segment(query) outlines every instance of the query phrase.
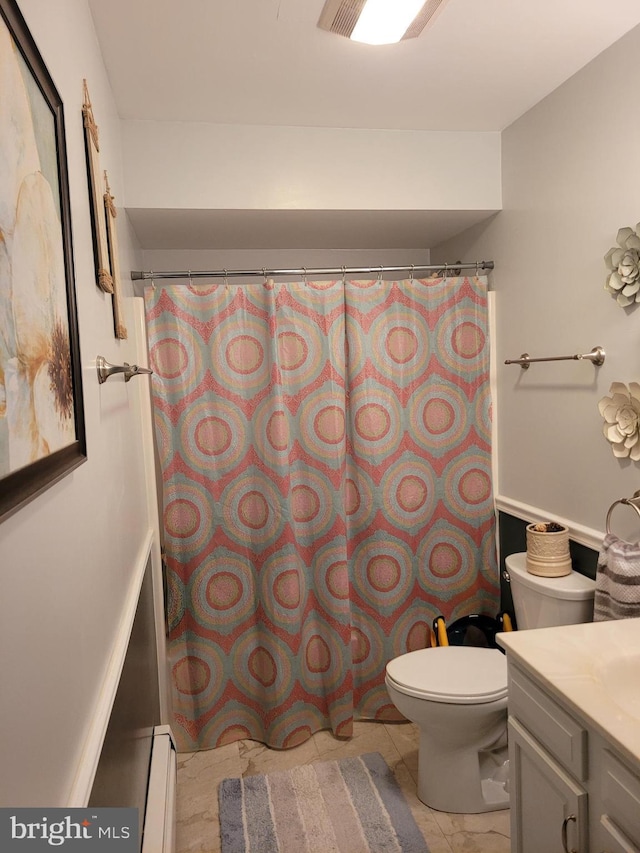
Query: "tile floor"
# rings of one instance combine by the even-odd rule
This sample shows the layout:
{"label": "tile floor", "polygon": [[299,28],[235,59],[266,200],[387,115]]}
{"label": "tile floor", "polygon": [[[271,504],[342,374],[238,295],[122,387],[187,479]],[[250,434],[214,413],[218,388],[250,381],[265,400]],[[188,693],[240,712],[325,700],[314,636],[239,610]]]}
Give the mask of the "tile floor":
{"label": "tile floor", "polygon": [[394,772],[432,853],[510,853],[509,809],[477,815],[462,815],[433,811],[419,801],[416,794],[418,742],[417,728],[411,723],[388,724],[372,722],[359,722],[354,725],[354,736],[348,740],[338,740],[328,731],[319,732],[299,747],[283,751],[270,749],[262,744],[251,740],[239,741],[217,749],[179,755],[177,791],[177,853],[216,853],[220,852],[217,791],[219,782],[224,778],[266,773],[320,760],[329,760],[376,751],[380,752]]}

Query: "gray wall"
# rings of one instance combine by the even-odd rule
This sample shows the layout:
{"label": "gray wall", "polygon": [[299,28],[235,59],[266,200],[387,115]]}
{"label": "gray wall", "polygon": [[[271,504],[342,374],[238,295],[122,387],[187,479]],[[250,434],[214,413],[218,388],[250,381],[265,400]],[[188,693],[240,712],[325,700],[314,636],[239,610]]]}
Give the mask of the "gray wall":
{"label": "gray wall", "polygon": [[[636,28],[503,132],[503,210],[486,223],[431,251],[435,263],[454,257],[492,258],[497,266],[490,280],[496,295],[498,494],[509,501],[518,501],[602,534],[608,508],[615,499],[632,494],[640,485],[638,464],[616,460],[604,436],[597,401],[606,394],[612,381],[640,381],[640,313],[623,309],[603,288],[607,276],[603,256],[616,242],[617,230],[640,221],[640,155],[640,112],[629,108],[629,93],[637,76],[640,28]],[[534,365],[526,372],[502,362],[526,352],[535,357],[587,352],[597,344],[607,351],[606,364],[598,369],[583,361]],[[638,537],[637,517],[622,508],[615,515],[618,534]]]}
{"label": "gray wall", "polygon": [[130,640],[92,789],[89,805],[99,807],[131,807],[139,809],[139,843],[141,845],[146,802],[154,727],[160,724],[160,705],[156,651],[154,601],[151,561],[149,560],[144,576]]}

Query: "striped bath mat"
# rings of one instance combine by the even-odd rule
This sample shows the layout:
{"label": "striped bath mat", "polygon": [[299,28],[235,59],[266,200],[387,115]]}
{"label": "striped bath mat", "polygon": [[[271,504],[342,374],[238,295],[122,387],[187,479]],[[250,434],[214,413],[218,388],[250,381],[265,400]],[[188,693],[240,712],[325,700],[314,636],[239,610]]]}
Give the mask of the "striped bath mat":
{"label": "striped bath mat", "polygon": [[370,753],[359,757],[315,763],[269,774],[223,780],[219,790],[221,845],[222,853],[428,853],[428,848],[391,770],[379,753]]}

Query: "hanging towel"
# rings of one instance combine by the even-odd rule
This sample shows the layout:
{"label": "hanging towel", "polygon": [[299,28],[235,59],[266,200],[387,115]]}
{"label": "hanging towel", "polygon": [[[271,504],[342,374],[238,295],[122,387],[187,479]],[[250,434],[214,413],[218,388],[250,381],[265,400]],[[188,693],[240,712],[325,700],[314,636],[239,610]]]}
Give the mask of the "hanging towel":
{"label": "hanging towel", "polygon": [[594,602],[594,621],[602,621],[620,619],[640,616],[640,544],[632,544],[624,541],[612,534],[606,534],[599,555],[596,576],[596,586]]}

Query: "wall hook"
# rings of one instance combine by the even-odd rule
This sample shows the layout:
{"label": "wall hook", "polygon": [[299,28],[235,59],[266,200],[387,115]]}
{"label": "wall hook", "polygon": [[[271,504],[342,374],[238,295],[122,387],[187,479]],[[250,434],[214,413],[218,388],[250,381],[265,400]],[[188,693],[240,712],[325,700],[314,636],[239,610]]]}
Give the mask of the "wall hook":
{"label": "wall hook", "polygon": [[137,365],[130,365],[126,362],[122,365],[115,365],[111,364],[103,357],[99,355],[96,359],[96,365],[99,383],[102,384],[111,376],[119,373],[123,373],[127,383],[134,376],[142,374],[149,375],[153,373],[152,369],[140,367]]}

